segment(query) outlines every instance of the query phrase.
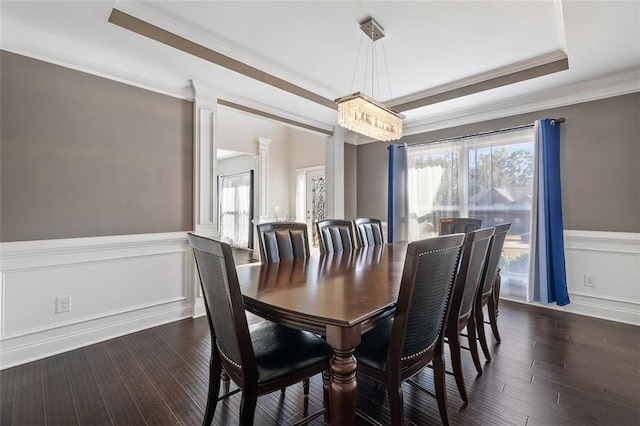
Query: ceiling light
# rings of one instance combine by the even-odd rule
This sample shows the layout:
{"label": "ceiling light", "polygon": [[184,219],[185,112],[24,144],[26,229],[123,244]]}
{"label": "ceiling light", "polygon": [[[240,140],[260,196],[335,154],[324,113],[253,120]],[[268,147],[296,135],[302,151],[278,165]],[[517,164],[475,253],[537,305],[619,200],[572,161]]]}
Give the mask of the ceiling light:
{"label": "ceiling light", "polygon": [[[360,92],[356,92],[342,97],[336,100],[338,107],[338,122],[344,128],[374,139],[384,141],[396,140],[402,138],[402,120],[403,116]],[[375,58],[374,43],[384,37],[384,30],[370,17],[359,25],[362,30],[371,40],[372,60],[372,97],[374,92]]]}

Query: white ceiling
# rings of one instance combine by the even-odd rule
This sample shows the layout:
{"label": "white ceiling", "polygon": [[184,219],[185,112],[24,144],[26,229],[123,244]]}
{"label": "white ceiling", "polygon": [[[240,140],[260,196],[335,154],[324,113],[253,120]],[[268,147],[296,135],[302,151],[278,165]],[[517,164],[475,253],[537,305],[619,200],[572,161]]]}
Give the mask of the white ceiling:
{"label": "white ceiling", "polygon": [[421,92],[559,50],[568,54],[569,70],[405,112],[405,127],[453,116],[493,110],[496,115],[500,106],[509,106],[513,112],[525,112],[517,104],[558,106],[560,97],[580,101],[579,93],[588,93],[587,99],[640,90],[640,1],[438,1],[206,1],[83,1],[18,2],[1,0],[1,48],[159,90],[188,97],[190,79],[217,92],[219,97],[328,129],[336,124],[336,111],[252,79],[128,31],[107,21],[113,7],[330,99],[363,89],[371,96],[371,82],[364,82],[366,52],[361,52],[359,64],[355,61],[364,36],[357,23],[372,15],[386,31],[384,46],[389,74],[382,61],[375,70],[383,74],[374,97],[384,101]]}

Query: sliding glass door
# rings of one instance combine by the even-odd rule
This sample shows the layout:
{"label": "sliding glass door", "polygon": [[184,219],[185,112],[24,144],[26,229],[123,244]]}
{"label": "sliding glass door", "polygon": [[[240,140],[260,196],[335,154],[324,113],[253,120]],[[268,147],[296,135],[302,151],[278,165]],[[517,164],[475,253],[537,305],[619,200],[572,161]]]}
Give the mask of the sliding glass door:
{"label": "sliding glass door", "polygon": [[527,293],[531,218],[531,206],[533,183],[534,152],[533,129],[527,128],[514,131],[497,133],[430,144],[409,146],[407,154],[408,162],[408,185],[409,239],[414,240],[437,235],[439,219],[446,217],[471,217],[483,219],[483,226],[491,226],[510,221],[511,226],[505,245],[501,265],[503,284],[501,295],[524,299]]}

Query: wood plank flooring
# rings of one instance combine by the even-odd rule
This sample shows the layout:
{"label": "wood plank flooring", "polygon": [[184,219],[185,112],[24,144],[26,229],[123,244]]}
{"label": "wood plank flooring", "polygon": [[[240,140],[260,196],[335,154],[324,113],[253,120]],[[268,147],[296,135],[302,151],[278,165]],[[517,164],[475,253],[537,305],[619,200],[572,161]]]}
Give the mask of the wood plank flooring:
{"label": "wood plank flooring", "polygon": [[[501,345],[491,344],[493,359],[484,365],[484,374],[477,377],[469,353],[463,353],[469,405],[463,406],[452,376],[447,376],[447,391],[451,424],[459,425],[640,425],[640,331],[638,327],[564,313],[501,300],[499,325],[503,340]],[[0,425],[197,425],[201,423],[206,399],[210,343],[206,318],[182,320],[5,370],[0,373]],[[322,379],[317,376],[312,378],[310,398],[304,399],[301,384],[288,388],[284,396],[277,392],[259,398],[254,423],[260,425],[287,425],[322,407]],[[403,386],[406,422],[410,425],[441,424],[437,406],[433,398],[409,385]],[[390,423],[386,388],[360,375],[358,407],[385,426]],[[214,421],[216,425],[237,425],[240,394],[218,404]],[[418,377],[423,386],[433,389],[432,371],[426,368]],[[320,418],[311,424],[322,425]]]}

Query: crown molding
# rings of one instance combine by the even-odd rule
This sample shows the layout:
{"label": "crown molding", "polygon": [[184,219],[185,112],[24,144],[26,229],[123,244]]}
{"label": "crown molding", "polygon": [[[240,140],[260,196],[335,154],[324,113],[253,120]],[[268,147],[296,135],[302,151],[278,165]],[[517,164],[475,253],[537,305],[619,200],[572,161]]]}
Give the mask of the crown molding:
{"label": "crown molding", "polygon": [[43,33],[28,27],[11,22],[10,31],[3,30],[1,49],[10,52],[100,77],[181,99],[192,100],[193,94],[189,80],[179,78],[139,64],[111,57],[107,60],[95,49],[48,34]]}
{"label": "crown molding", "polygon": [[136,2],[117,0],[114,4],[113,8],[168,31],[236,60],[298,86],[329,99],[335,99],[336,89],[327,86],[321,82],[310,78],[306,74],[293,72],[257,52],[246,49],[232,42],[210,35],[205,29],[175,17],[167,16],[165,12],[151,2]]}
{"label": "crown molding", "polygon": [[[428,116],[404,122],[404,135],[411,135],[501,118],[593,101],[632,93],[640,92],[640,68],[626,72],[602,78],[537,92],[529,95],[513,97],[507,99],[470,108],[462,108],[448,113]],[[367,144],[375,141],[359,137],[355,145]]]}
{"label": "crown molding", "polygon": [[[329,133],[333,133],[334,127],[333,125],[289,112],[284,110],[239,96],[229,92],[224,91],[219,93],[219,99],[225,101],[220,103],[220,105],[242,111],[249,114],[258,115],[267,119],[271,119],[285,125],[325,136]],[[227,103],[236,104],[245,108],[258,111],[260,114],[233,107],[225,104]],[[280,118],[285,120],[278,120]]]}
{"label": "crown molding", "polygon": [[178,78],[151,68],[117,58],[104,59],[100,52],[88,47],[70,43],[57,37],[43,34],[28,27],[11,22],[11,31],[3,31],[0,48],[2,50],[111,80],[172,97],[192,101],[197,97],[217,98],[222,96],[226,100],[295,122],[329,132],[333,132],[333,124],[323,122],[282,110],[275,107],[250,100],[200,81]]}
{"label": "crown molding", "polygon": [[464,96],[546,75],[568,69],[568,58],[565,52],[559,50],[531,58],[475,75],[401,97],[393,99],[386,103],[390,108],[401,112]]}

